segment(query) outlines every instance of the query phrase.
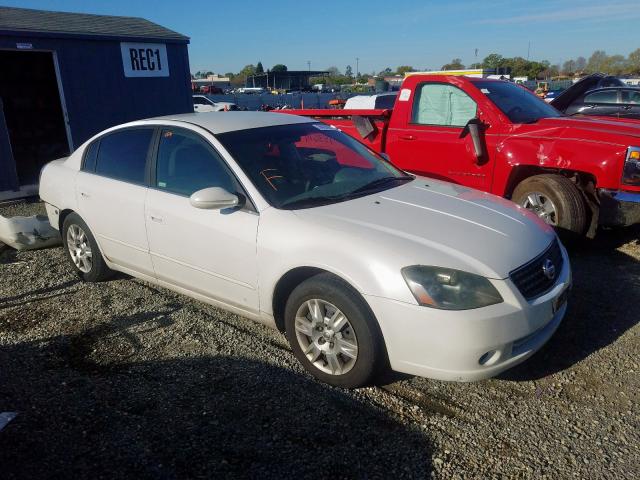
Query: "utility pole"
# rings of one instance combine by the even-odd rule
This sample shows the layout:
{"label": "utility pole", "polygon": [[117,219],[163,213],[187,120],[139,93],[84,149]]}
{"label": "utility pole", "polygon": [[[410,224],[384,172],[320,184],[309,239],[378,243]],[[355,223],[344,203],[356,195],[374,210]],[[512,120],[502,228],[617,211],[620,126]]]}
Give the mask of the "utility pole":
{"label": "utility pole", "polygon": [[307,61],[308,67],[308,71],[312,70],[311,69],[311,61],[309,61],[311,60]]}
{"label": "utility pole", "polygon": [[356,57],[356,84],[358,83],[359,71],[359,57]]}
{"label": "utility pole", "polygon": [[527,61],[529,61],[530,53],[530,40],[528,43],[527,57]]}

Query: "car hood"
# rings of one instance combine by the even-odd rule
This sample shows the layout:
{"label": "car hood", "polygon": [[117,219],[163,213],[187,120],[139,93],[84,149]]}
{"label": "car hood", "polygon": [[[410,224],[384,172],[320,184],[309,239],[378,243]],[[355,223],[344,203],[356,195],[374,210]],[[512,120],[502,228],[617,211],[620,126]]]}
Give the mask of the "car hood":
{"label": "car hood", "polygon": [[532,124],[521,124],[514,127],[513,133],[525,137],[553,137],[563,139],[589,141],[603,143],[608,143],[625,146],[638,144],[640,137],[640,121],[632,119],[628,120],[609,117],[568,116],[552,118],[543,118]]}
{"label": "car hood", "polygon": [[594,73],[578,81],[563,91],[549,103],[560,111],[565,111],[574,101],[587,92],[596,88],[603,79],[608,77],[602,73]]}
{"label": "car hood", "polygon": [[505,279],[512,270],[526,263],[542,252],[555,237],[554,231],[536,216],[507,200],[479,191],[432,179],[418,177],[407,184],[371,195],[331,205],[295,211],[296,215],[314,225],[330,229],[334,232],[327,238],[338,238],[333,235],[350,237],[341,239],[354,248],[354,254],[394,257],[403,265],[424,264],[464,270],[491,278]]}

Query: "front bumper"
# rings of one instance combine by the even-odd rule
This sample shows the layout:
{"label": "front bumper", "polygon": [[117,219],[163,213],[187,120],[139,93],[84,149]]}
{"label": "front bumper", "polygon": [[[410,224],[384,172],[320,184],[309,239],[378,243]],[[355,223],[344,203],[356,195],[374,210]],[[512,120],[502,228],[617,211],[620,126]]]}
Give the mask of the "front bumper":
{"label": "front bumper", "polygon": [[628,226],[640,223],[640,193],[628,192],[616,190],[600,189],[599,193],[601,205],[600,204],[599,224],[605,226]]}
{"label": "front bumper", "polygon": [[571,285],[571,271],[568,256],[563,248],[564,261],[562,271],[552,289],[545,294],[528,302],[509,279],[492,281],[504,299],[503,303],[473,310],[459,311],[444,311],[373,296],[366,297],[380,324],[392,369],[403,373],[441,380],[458,381],[474,381],[492,377],[524,361],[542,347],[558,328],[566,312],[567,303],[563,302],[554,310],[554,304]]}

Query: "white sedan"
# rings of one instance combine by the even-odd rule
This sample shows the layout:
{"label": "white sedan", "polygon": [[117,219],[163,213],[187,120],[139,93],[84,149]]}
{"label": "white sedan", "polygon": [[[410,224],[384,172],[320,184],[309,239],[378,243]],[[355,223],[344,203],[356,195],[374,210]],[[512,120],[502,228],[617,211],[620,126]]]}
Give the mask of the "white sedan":
{"label": "white sedan", "polygon": [[234,103],[230,102],[215,102],[203,95],[193,95],[194,112],[201,113],[213,112],[228,111],[233,111],[238,110],[238,106]]}
{"label": "white sedan", "polygon": [[313,376],[333,385],[351,388],[371,383],[382,369],[390,368],[400,372],[444,380],[470,381],[491,377],[527,359],[551,337],[565,314],[571,278],[568,256],[552,229],[528,212],[501,198],[441,181],[407,175],[357,141],[334,128],[310,119],[274,113],[232,112],[225,114],[185,114],[133,122],[106,130],[85,143],[68,158],[47,164],[42,173],[40,189],[52,225],[60,229],[71,267],[87,282],[101,281],[116,269],[285,331],[295,356]]}

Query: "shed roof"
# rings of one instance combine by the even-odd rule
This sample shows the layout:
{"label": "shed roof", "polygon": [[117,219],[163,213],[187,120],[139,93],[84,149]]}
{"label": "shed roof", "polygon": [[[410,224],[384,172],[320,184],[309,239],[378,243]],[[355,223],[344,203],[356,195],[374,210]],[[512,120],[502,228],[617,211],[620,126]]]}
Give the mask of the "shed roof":
{"label": "shed roof", "polygon": [[152,39],[189,41],[188,37],[145,19],[137,17],[126,17],[64,12],[59,12],[9,7],[0,7],[0,31],[55,34],[85,36],[139,38]]}

